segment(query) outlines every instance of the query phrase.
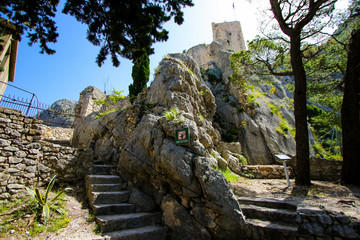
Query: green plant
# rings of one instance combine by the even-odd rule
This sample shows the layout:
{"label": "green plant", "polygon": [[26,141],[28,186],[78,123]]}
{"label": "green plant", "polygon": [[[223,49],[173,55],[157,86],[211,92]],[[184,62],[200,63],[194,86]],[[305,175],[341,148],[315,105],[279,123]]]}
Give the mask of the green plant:
{"label": "green plant", "polygon": [[317,154],[317,156],[322,157],[326,157],[326,152],[321,143],[317,141],[315,141],[315,144],[314,142],[313,147],[315,151]]}
{"label": "green plant", "polygon": [[109,110],[99,114],[94,118],[97,119],[101,118],[110,113],[112,113],[120,110],[116,108],[113,108]]}
{"label": "green plant", "polygon": [[164,115],[167,121],[171,121],[175,119],[176,118],[178,114],[178,110],[175,108],[172,109],[168,111],[165,111]]}
{"label": "green plant", "polygon": [[155,78],[159,73],[160,75],[161,69],[161,65],[159,65],[155,68],[154,73]]}
{"label": "green plant", "polygon": [[[120,91],[117,90],[113,88],[109,96],[110,101],[111,99],[112,104],[115,104],[120,100],[125,98],[126,97],[121,94],[125,91],[124,90]],[[99,105],[110,105],[110,104],[105,97],[104,99],[98,99],[94,100],[95,103]]]}
{"label": "green plant", "polygon": [[189,69],[186,70],[194,77],[196,77],[194,73]]}
{"label": "green plant", "polygon": [[240,176],[234,173],[227,168],[225,171],[220,169],[217,169],[217,171],[220,171],[228,182],[230,183],[234,183],[240,180]]}
{"label": "green plant", "polygon": [[243,165],[247,165],[248,164],[247,161],[246,157],[242,155],[236,154],[235,157],[237,157],[241,163]]}
{"label": "green plant", "polygon": [[64,192],[65,191],[70,190],[70,188],[66,188],[57,193],[57,194],[54,198],[50,199],[49,200],[49,195],[54,185],[56,176],[54,176],[50,181],[47,187],[44,197],[41,194],[39,188],[35,188],[35,190],[29,189],[31,188],[25,187],[28,192],[33,198],[37,203],[39,207],[38,210],[40,211],[41,209],[41,214],[44,218],[45,222],[49,221],[50,215],[50,210],[54,210],[60,213],[60,214],[64,214],[65,212],[63,209],[56,205],[55,201],[61,197]]}

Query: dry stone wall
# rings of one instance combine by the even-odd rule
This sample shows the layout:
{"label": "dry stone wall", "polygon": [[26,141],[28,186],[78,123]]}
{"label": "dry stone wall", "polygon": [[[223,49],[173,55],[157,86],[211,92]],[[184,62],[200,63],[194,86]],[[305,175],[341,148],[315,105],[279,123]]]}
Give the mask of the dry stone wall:
{"label": "dry stone wall", "polygon": [[30,186],[38,182],[40,186],[45,184],[56,174],[58,181],[72,181],[81,180],[91,167],[91,155],[87,151],[57,144],[42,140],[42,130],[44,127],[40,121],[22,115],[20,111],[4,108],[0,108],[0,200],[14,198],[17,196],[24,194],[24,186]]}

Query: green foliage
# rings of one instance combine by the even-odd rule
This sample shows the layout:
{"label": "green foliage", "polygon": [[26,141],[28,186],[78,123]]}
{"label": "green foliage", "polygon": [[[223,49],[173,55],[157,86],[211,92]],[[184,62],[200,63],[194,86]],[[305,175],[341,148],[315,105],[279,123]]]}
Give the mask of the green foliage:
{"label": "green foliage", "polygon": [[129,91],[130,101],[133,102],[138,94],[145,88],[147,83],[149,79],[150,72],[149,67],[150,62],[149,61],[149,55],[145,52],[143,55],[133,61],[132,76],[133,82],[134,83],[129,85]]}
{"label": "green foliage", "polygon": [[58,0],[45,1],[41,0],[25,0],[19,1],[3,0],[0,5],[0,16],[6,19],[8,19],[16,25],[17,31],[12,37],[16,39],[20,39],[22,34],[27,33],[27,37],[29,40],[29,46],[39,42],[41,53],[54,54],[55,50],[49,48],[48,43],[56,43],[58,35],[56,25],[54,21],[56,10],[57,12],[57,7],[60,1]]}
{"label": "green foliage", "polygon": [[245,156],[236,154],[235,157],[237,157],[242,165],[247,165],[248,164],[247,160]]}
{"label": "green foliage", "polygon": [[276,105],[272,103],[268,102],[267,105],[269,106],[270,110],[271,113],[279,117],[280,118],[279,123],[279,127],[276,127],[275,130],[279,133],[285,137],[289,137],[288,136],[289,131],[293,138],[295,138],[295,128],[292,126],[290,124],[284,117],[281,111],[283,105]]}
{"label": "green foliage", "polygon": [[105,61],[108,55],[110,55],[114,66],[119,66],[119,56],[132,60],[138,59],[145,53],[149,55],[154,54],[154,49],[151,47],[153,43],[160,41],[166,41],[168,38],[168,31],[163,28],[163,24],[167,22],[173,17],[176,24],[182,24],[184,20],[183,17],[182,7],[193,6],[192,0],[182,0],[176,1],[164,0],[156,0],[152,1],[148,0],[140,1],[129,0],[117,1],[85,1],[67,0],[63,12],[74,16],[78,21],[88,25],[87,38],[94,46],[101,46],[96,61],[100,67]]}
{"label": "green foliage", "polygon": [[71,190],[68,188],[64,189],[57,193],[57,194],[54,198],[50,199],[49,200],[49,195],[54,185],[56,176],[54,176],[49,183],[44,196],[42,196],[42,195],[39,188],[35,188],[35,190],[26,187],[27,192],[28,191],[29,195],[33,197],[33,198],[37,203],[39,207],[38,209],[41,213],[40,215],[44,217],[45,222],[49,221],[51,209],[52,210],[54,210],[61,214],[65,214],[65,211],[56,204],[55,201],[60,198],[66,190]]}
{"label": "green foliage", "polygon": [[111,103],[115,104],[120,100],[124,99],[126,97],[121,94],[125,91],[124,90],[120,91],[118,91],[115,89],[113,89],[109,97],[109,99],[113,102]]}
{"label": "green foliage", "polygon": [[[1,226],[0,231],[0,239],[8,239],[10,238],[8,234],[11,230],[16,232],[12,235],[16,235],[12,237],[21,236],[26,236],[33,238],[37,237],[40,233],[45,232],[55,232],[62,228],[66,227],[70,221],[70,220],[67,214],[62,214],[56,215],[49,219],[46,225],[42,224],[41,219],[35,216],[38,212],[38,203],[34,199],[29,196],[24,196],[26,197],[20,198],[13,202],[4,202],[0,203],[0,216],[1,214],[0,223]],[[64,208],[66,202],[58,198],[58,207]],[[29,218],[28,216],[33,216]]]}
{"label": "green foliage", "polygon": [[241,178],[240,176],[232,172],[227,168],[225,171],[220,169],[216,169],[221,172],[225,178],[229,183],[234,183],[240,180]]}
{"label": "green foliage", "polygon": [[165,110],[164,115],[167,121],[171,121],[175,119],[177,117],[178,113],[177,109],[175,108],[171,109],[170,111],[166,111]]}
{"label": "green foliage", "polygon": [[248,43],[248,50],[242,50],[236,53],[233,53],[230,57],[231,67],[235,73],[234,77],[236,76],[239,78],[243,79],[254,74],[267,75],[273,74],[276,72],[283,74],[289,72],[291,68],[290,63],[290,57],[288,51],[289,50],[287,45],[281,42],[274,41],[256,36],[256,38]]}
{"label": "green foliage", "polygon": [[97,119],[98,119],[103,117],[108,114],[118,111],[119,111],[121,110],[117,108],[113,108],[109,110],[99,114],[94,118]]}
{"label": "green foliage", "polygon": [[113,89],[110,94],[109,97],[112,103],[109,102],[105,99],[107,98],[101,99],[95,99],[94,102],[99,105],[107,105],[115,104],[120,100],[125,98],[126,97],[121,94],[125,91],[124,90],[120,91]]}
{"label": "green foliage", "polygon": [[177,115],[179,114],[177,109],[175,108],[172,109],[164,112],[164,115],[167,121],[174,121],[175,125],[177,125],[182,123],[186,120],[182,117]]}

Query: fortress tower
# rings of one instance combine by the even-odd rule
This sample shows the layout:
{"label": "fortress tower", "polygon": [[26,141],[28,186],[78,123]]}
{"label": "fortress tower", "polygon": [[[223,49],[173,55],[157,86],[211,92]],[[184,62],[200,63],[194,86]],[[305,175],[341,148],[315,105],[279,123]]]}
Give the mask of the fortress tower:
{"label": "fortress tower", "polygon": [[239,21],[232,21],[234,22],[212,23],[213,39],[213,41],[218,41],[224,48],[233,50],[237,52],[241,50],[246,50],[246,47],[242,32],[241,26]]}

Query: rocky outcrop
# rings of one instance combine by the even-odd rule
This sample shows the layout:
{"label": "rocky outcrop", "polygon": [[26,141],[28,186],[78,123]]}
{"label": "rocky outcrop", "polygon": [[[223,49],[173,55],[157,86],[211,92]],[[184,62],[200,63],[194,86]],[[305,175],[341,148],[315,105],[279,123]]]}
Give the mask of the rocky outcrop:
{"label": "rocky outcrop", "polygon": [[[187,52],[202,68],[203,77],[215,97],[216,109],[215,121],[224,141],[233,142],[240,142],[243,154],[245,154],[250,164],[271,164],[275,163],[274,155],[277,154],[295,155],[295,142],[292,133],[294,122],[294,118],[292,108],[291,94],[284,86],[289,83],[273,77],[269,79],[262,80],[257,77],[244,80],[240,85],[239,80],[234,79],[230,80],[233,72],[230,66],[230,62],[229,58],[231,54],[220,43],[214,42],[209,45],[199,45],[192,48]],[[289,81],[292,79],[285,79]]]}
{"label": "rocky outcrop", "polygon": [[[89,118],[87,125],[93,127],[87,131],[75,131],[74,138],[83,139],[82,143],[88,147],[93,149],[98,161],[103,161],[109,163],[118,163],[119,175],[132,183],[146,193],[152,196],[155,203],[160,206],[163,212],[164,221],[170,229],[172,239],[178,239],[180,234],[190,236],[196,235],[196,239],[208,239],[212,237],[219,239],[237,239],[236,233],[241,233],[241,224],[244,220],[239,205],[222,173],[216,170],[218,163],[210,153],[221,141],[221,136],[219,132],[213,125],[213,120],[216,110],[215,98],[211,91],[201,77],[200,69],[192,59],[184,55],[178,54],[173,54],[165,57],[159,65],[159,70],[149,89],[142,94],[132,106],[119,112],[114,112],[96,120]],[[188,128],[190,132],[190,143],[186,145],[177,145],[174,140],[176,129]]]}
{"label": "rocky outcrop", "polygon": [[78,102],[66,99],[62,99],[55,102],[46,110],[42,111],[39,115],[34,118],[36,118],[43,121],[46,125],[50,126],[57,127],[71,128],[73,124],[74,121],[75,107],[77,103]]}

